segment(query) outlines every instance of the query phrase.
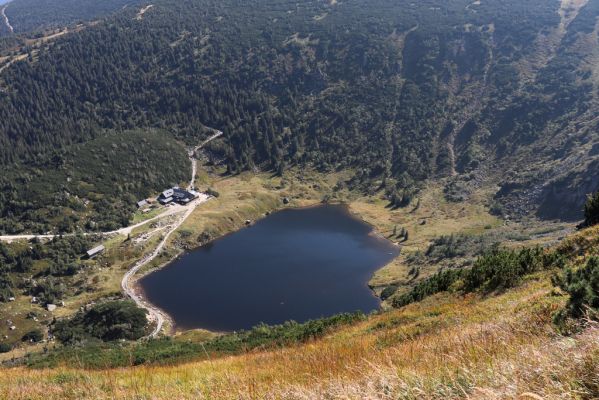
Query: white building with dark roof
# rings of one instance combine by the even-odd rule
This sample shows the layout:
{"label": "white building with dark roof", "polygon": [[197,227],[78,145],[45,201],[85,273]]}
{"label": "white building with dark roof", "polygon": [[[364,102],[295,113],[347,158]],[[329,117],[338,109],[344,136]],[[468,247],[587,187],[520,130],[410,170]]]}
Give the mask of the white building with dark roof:
{"label": "white building with dark roof", "polygon": [[88,258],[90,258],[95,257],[95,256],[104,252],[105,248],[102,244],[98,246],[91,249],[86,252]]}

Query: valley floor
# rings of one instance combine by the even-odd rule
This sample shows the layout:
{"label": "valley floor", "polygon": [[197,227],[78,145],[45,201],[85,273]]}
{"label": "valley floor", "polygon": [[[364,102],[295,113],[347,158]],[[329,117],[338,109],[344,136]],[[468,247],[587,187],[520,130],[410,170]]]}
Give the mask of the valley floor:
{"label": "valley floor", "polygon": [[[518,289],[485,297],[473,296],[438,295],[399,310],[391,309],[356,325],[343,328],[320,340],[277,350],[259,351],[172,366],[146,366],[101,370],[85,370],[71,364],[52,369],[37,370],[21,367],[2,369],[0,375],[0,399],[107,399],[111,398],[150,399],[265,399],[461,398],[592,398],[599,395],[599,327],[592,325],[576,337],[565,338],[556,334],[551,321],[552,314],[563,306],[565,297],[553,289],[546,273],[529,277]],[[406,256],[425,249],[433,238],[454,233],[482,234],[499,231],[509,247],[554,242],[570,228],[562,224],[543,224],[533,221],[508,224],[488,214],[488,195],[483,189],[467,204],[444,201],[441,184],[432,182],[421,194],[418,206],[391,210],[382,196],[362,196],[346,190],[332,190],[343,176],[291,171],[283,178],[247,173],[227,178],[201,170],[196,181],[196,187],[210,187],[220,195],[194,210],[168,241],[166,250],[140,270],[140,274],[161,266],[181,252],[243,227],[246,220],[255,220],[274,210],[284,207],[282,199],[289,197],[291,206],[312,205],[325,199],[346,202],[351,211],[373,225],[376,233],[398,242],[392,233],[396,224],[409,230],[410,239],[402,243],[402,255],[375,274],[370,284],[378,291],[390,284],[410,284]],[[113,266],[98,271],[102,288],[95,294],[69,299],[59,315],[67,315],[95,297],[118,292],[120,279],[132,261],[153,251],[160,238],[156,231],[161,227],[143,226],[131,231],[131,240],[124,242],[117,237],[106,244],[108,260],[114,261]],[[4,360],[43,348],[25,347],[3,355]],[[431,274],[438,268],[433,263],[422,269],[422,278]],[[513,231],[521,232],[517,238],[510,236]],[[144,241],[136,247],[137,239],[144,237]]]}
{"label": "valley floor", "polygon": [[[525,221],[518,223],[506,223],[488,213],[490,192],[484,188],[473,194],[469,202],[450,202],[444,199],[442,182],[430,182],[421,193],[417,203],[401,209],[390,209],[383,195],[366,196],[344,189],[336,190],[337,183],[348,178],[349,173],[323,174],[312,171],[288,171],[284,177],[275,177],[267,173],[245,173],[232,177],[222,177],[222,171],[200,168],[194,185],[199,188],[211,188],[219,193],[218,197],[197,207],[166,242],[164,249],[138,271],[129,286],[134,287],[134,279],[166,264],[182,252],[244,227],[247,220],[254,221],[275,210],[285,207],[307,206],[317,204],[324,200],[346,202],[353,213],[372,225],[376,233],[403,247],[400,256],[374,274],[369,284],[379,295],[388,285],[398,285],[401,289],[437,271],[439,266],[434,263],[420,265],[418,277],[409,272],[414,267],[405,261],[413,253],[426,251],[430,241],[442,235],[459,234],[482,235],[495,232],[505,245],[521,246],[553,242],[572,226],[566,224]],[[139,260],[147,257],[155,251],[168,227],[176,222],[173,215],[151,224],[141,225],[130,231],[130,241],[123,234],[101,242],[106,246],[106,253],[98,264],[81,275],[82,281],[95,288],[65,299],[65,307],[60,307],[53,313],[44,312],[47,318],[70,316],[86,304],[120,293],[122,276]],[[26,318],[27,312],[36,309],[27,296],[18,296],[15,302],[0,304],[0,315],[12,321],[18,328],[11,332],[8,325],[0,324],[0,333],[19,342],[22,335],[34,327],[32,320]],[[29,351],[40,351],[41,347],[22,344],[14,350],[0,355],[0,361],[22,356]],[[392,235],[396,227],[405,227],[410,235],[406,242]],[[163,332],[168,332],[171,328],[167,318]],[[284,197],[290,200],[288,205],[283,204]]]}

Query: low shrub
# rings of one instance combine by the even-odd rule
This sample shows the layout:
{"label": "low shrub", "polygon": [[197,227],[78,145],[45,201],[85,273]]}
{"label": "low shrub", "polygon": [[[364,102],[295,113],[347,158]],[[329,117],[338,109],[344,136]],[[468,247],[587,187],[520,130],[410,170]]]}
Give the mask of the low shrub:
{"label": "low shrub", "polygon": [[570,268],[566,268],[562,274],[554,276],[552,280],[553,284],[559,287],[569,295],[568,303],[564,309],[555,315],[554,322],[559,326],[563,326],[567,318],[572,318],[576,319],[585,316],[597,320],[599,315],[599,256],[593,256],[588,259],[585,266],[577,270]]}
{"label": "low shrub", "polygon": [[584,209],[584,215],[585,217],[584,226],[591,226],[599,223],[599,190],[597,192],[589,196],[585,204]]}
{"label": "low shrub", "polygon": [[54,336],[63,343],[70,344],[82,342],[91,339],[99,339],[103,341],[113,341],[121,339],[136,340],[144,335],[147,322],[145,310],[140,308],[132,301],[109,301],[95,306],[88,311],[76,314],[73,318],[59,321],[54,324]]}
{"label": "low shrub", "polygon": [[448,290],[453,286],[458,290],[464,293],[480,290],[487,293],[496,290],[506,289],[517,285],[523,276],[542,270],[554,267],[564,266],[563,257],[556,252],[549,253],[540,248],[527,248],[519,250],[511,250],[495,247],[489,251],[478,257],[471,268],[463,269],[451,269],[442,271],[418,283],[409,292],[395,298],[392,304],[396,307],[401,307],[414,302],[420,301],[431,295]]}
{"label": "low shrub", "polygon": [[27,342],[32,342],[36,343],[42,341],[44,337],[43,333],[38,329],[34,329],[22,335],[22,341]]}
{"label": "low shrub", "polygon": [[249,330],[227,334],[202,342],[192,342],[179,340],[169,337],[134,343],[102,342],[96,339],[54,349],[46,354],[32,355],[27,361],[29,366],[37,368],[53,367],[62,364],[68,364],[76,360],[77,364],[86,368],[111,368],[145,364],[171,364],[224,355],[242,353],[255,349],[276,348],[306,342],[323,336],[340,326],[354,323],[365,319],[365,315],[359,312],[342,314],[303,323],[292,322],[271,326],[261,324]]}
{"label": "low shrub", "polygon": [[386,287],[382,290],[382,291],[380,295],[381,300],[383,300],[383,301],[394,295],[398,288],[398,286],[396,285],[391,285]]}

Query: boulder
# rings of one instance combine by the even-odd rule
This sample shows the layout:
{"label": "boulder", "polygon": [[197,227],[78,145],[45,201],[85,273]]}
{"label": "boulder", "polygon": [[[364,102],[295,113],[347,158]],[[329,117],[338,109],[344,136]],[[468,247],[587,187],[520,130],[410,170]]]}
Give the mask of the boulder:
{"label": "boulder", "polygon": [[54,304],[47,304],[47,306],[46,306],[48,311],[52,312],[52,311],[56,310],[57,306]]}

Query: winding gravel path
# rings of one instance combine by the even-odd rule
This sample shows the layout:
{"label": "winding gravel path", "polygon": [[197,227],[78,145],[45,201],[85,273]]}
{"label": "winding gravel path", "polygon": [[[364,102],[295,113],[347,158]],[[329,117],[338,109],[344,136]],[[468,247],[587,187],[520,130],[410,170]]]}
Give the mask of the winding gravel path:
{"label": "winding gravel path", "polygon": [[[147,337],[152,338],[156,337],[161,331],[166,318],[162,311],[145,300],[140,295],[136,293],[132,286],[133,277],[141,268],[160,255],[166,244],[171,234],[177,230],[192,213],[196,207],[210,199],[208,195],[201,193],[199,197],[186,206],[183,206],[186,210],[180,219],[170,226],[163,238],[154,251],[148,256],[143,258],[134,265],[124,276],[121,282],[122,289],[138,306],[148,310],[148,318],[151,322],[155,322],[155,326],[153,330]],[[208,143],[222,135],[222,132],[216,130],[216,133],[194,148],[189,151],[189,157],[192,163],[192,173],[189,188],[193,188],[196,176],[197,169],[197,165],[195,157],[195,152],[200,149]]]}
{"label": "winding gravel path", "polygon": [[146,337],[156,337],[162,329],[166,318],[160,310],[152,305],[137,294],[131,284],[133,276],[144,266],[160,255],[166,244],[171,234],[176,231],[195,209],[199,205],[207,201],[209,198],[206,194],[201,194],[200,197],[185,207],[186,210],[182,217],[170,227],[162,240],[153,252],[148,256],[143,258],[134,265],[124,276],[121,282],[122,289],[138,306],[148,310],[148,319],[156,324],[152,332]]}

